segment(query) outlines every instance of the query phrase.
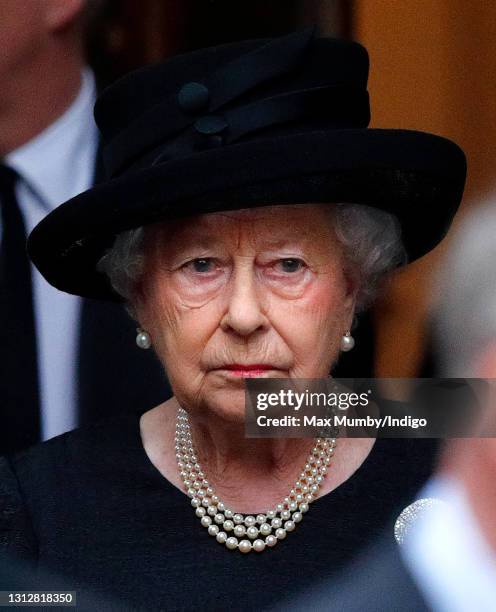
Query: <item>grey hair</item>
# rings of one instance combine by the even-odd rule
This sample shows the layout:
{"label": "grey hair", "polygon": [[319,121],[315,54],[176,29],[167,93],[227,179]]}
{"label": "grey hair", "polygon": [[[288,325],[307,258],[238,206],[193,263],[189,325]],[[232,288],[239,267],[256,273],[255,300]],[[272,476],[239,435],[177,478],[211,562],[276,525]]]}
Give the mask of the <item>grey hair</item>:
{"label": "grey hair", "polygon": [[454,234],[443,263],[434,279],[436,290],[440,297],[434,315],[434,350],[442,375],[457,378],[472,377],[476,376],[474,368],[477,355],[491,343],[496,341],[496,210],[494,205],[481,205],[469,214],[460,224]]}
{"label": "grey hair", "polygon": [[134,306],[135,288],[144,271],[144,239],[145,233],[144,226],[118,233],[111,248],[107,250],[97,263],[97,270],[107,275],[114,291],[124,299],[126,304],[126,309],[132,317],[136,318]]}
{"label": "grey hair", "polygon": [[401,238],[401,227],[396,216],[385,211],[365,205],[348,203],[350,204],[337,204],[330,209],[336,235],[344,249],[347,270],[352,276],[358,287],[356,302],[355,313],[363,312],[371,305],[379,292],[381,282],[385,277],[386,273],[398,266],[406,264],[408,260],[407,254]]}
{"label": "grey hair", "polygon": [[[349,203],[340,203],[329,208],[329,215],[338,239],[344,248],[347,272],[351,275],[357,286],[355,314],[368,308],[377,295],[381,281],[387,272],[397,266],[407,262],[407,257],[401,238],[401,229],[397,218],[392,214],[369,206]],[[98,262],[97,269],[108,276],[114,290],[125,299],[129,313],[134,317],[133,304],[136,285],[143,273],[144,263],[144,227],[121,232],[117,237],[113,245]]]}

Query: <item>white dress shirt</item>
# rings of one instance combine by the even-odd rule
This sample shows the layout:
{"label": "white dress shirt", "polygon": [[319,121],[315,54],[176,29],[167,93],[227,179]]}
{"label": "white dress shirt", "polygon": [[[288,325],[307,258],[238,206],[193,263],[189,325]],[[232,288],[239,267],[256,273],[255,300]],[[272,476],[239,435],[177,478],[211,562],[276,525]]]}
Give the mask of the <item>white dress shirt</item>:
{"label": "white dress shirt", "polygon": [[496,552],[491,549],[485,540],[472,511],[462,484],[455,480],[444,478],[436,478],[421,492],[420,497],[433,497],[443,500],[447,504],[436,504],[423,514],[408,532],[400,549],[404,561],[429,606],[436,612],[494,612],[496,608]]}
{"label": "white dress shirt", "polygon": [[[87,67],[83,70],[81,88],[76,98],[67,110],[53,123],[34,138],[6,156],[5,163],[15,169],[22,179],[17,183],[16,194],[24,218],[27,234],[45,216],[58,205],[90,187],[93,182],[98,135],[93,116],[93,109],[96,93],[94,75]],[[47,283],[33,265],[32,276],[37,335],[38,361],[41,404],[41,432],[44,440],[74,428],[78,425],[77,418],[77,385],[76,368],[79,343],[79,330],[81,299],[57,290]]]}

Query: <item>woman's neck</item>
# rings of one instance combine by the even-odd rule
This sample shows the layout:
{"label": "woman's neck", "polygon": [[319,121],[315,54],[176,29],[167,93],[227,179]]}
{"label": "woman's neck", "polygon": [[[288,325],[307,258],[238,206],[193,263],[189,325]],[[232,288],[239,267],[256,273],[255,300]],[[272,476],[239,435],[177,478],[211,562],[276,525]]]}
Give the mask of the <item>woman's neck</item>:
{"label": "woman's neck", "polygon": [[[215,418],[198,420],[189,418],[192,437],[200,465],[217,494],[227,506],[238,512],[247,513],[263,512],[279,503],[289,492],[297,479],[306,461],[307,456],[316,441],[308,438],[297,438],[261,439],[244,437],[244,427],[231,424],[217,423]],[[151,461],[164,477],[186,493],[176,462],[174,438],[177,413],[179,406],[174,397],[141,417],[141,430],[144,447]],[[343,439],[338,440],[335,455],[321,487],[320,494],[326,494],[343,482],[360,466],[372,448],[374,439]]]}

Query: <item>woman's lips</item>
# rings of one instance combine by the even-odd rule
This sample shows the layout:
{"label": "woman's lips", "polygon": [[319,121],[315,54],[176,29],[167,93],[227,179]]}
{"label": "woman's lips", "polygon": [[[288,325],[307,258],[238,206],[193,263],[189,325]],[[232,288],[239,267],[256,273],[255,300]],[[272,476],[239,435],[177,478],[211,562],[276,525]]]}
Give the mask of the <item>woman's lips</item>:
{"label": "woman's lips", "polygon": [[251,364],[247,365],[239,364],[229,364],[217,369],[219,371],[225,372],[228,375],[239,377],[255,377],[262,376],[268,372],[278,369],[274,365],[258,364]]}

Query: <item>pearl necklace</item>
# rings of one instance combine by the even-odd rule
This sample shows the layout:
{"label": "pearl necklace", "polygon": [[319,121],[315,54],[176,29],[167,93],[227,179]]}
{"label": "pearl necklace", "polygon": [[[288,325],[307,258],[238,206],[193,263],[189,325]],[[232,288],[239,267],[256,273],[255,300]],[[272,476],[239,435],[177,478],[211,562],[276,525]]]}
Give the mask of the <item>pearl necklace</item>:
{"label": "pearl necklace", "polygon": [[293,531],[309,508],[309,504],[316,498],[332,458],[336,444],[336,438],[317,438],[316,443],[309,455],[299,478],[283,501],[265,513],[256,516],[237,513],[227,507],[216,494],[201,468],[192,441],[188,416],[185,410],[180,408],[177,415],[175,439],[175,450],[178,467],[185,487],[201,523],[216,540],[231,550],[239,549],[243,554],[253,550],[260,552],[267,547],[272,547],[285,538],[288,532]]}

